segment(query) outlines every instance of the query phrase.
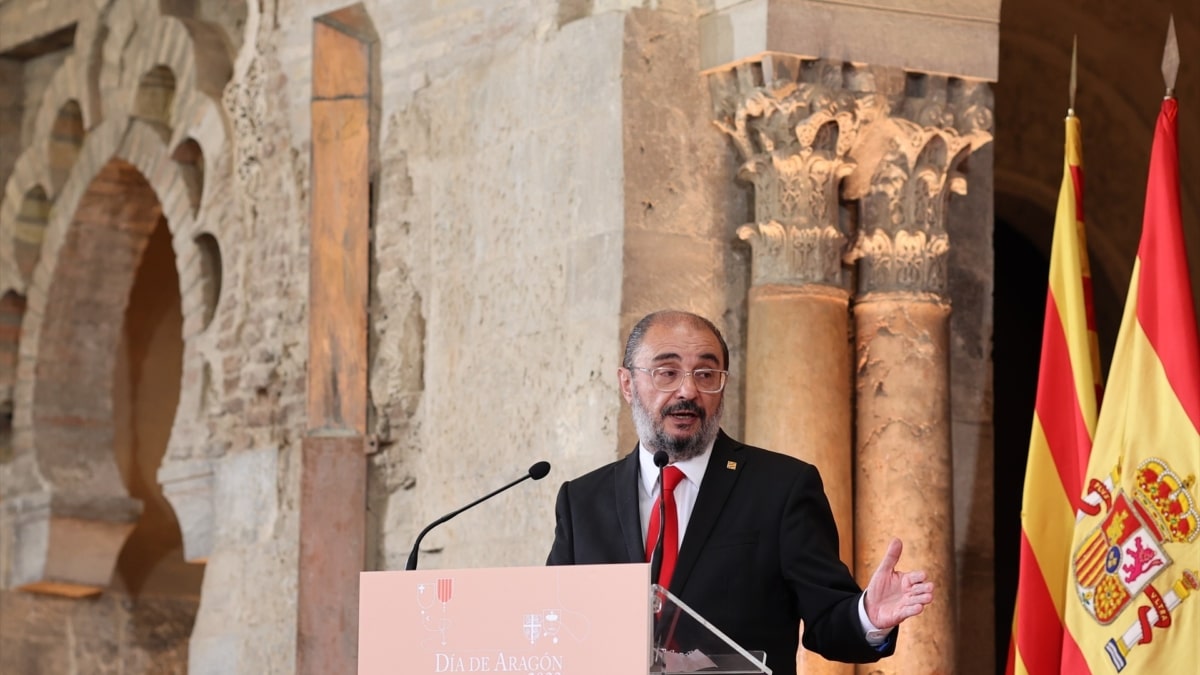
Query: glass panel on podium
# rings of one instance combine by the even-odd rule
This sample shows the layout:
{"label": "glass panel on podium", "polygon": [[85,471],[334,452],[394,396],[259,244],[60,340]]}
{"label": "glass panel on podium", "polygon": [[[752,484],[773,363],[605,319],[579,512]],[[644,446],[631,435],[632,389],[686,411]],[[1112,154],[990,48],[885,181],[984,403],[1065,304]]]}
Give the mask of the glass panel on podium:
{"label": "glass panel on podium", "polygon": [[669,591],[655,584],[651,586],[651,606],[653,613],[653,651],[649,674],[680,675],[688,673],[740,675],[771,675],[772,671],[765,665],[766,653],[746,651]]}

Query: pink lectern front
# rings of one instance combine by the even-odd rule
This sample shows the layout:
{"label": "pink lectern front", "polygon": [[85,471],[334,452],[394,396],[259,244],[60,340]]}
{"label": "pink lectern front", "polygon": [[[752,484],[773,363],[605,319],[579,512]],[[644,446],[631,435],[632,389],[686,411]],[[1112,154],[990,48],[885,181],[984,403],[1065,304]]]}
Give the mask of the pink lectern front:
{"label": "pink lectern front", "polygon": [[521,675],[606,675],[647,673],[652,659],[649,566],[645,564],[367,572],[360,575],[358,675],[420,675],[450,673],[517,673]]}

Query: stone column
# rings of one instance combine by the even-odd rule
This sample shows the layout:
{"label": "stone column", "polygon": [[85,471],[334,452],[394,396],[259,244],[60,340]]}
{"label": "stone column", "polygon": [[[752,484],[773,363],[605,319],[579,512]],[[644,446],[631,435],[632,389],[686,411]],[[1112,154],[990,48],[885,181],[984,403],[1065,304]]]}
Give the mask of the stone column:
{"label": "stone column", "polygon": [[[752,248],[752,286],[749,292],[745,385],[745,434],[747,442],[800,458],[819,467],[840,534],[840,556],[847,566],[853,567],[851,364],[848,312],[849,297],[842,261],[848,240],[839,221],[839,181],[855,168],[846,156],[864,120],[874,116],[870,100],[860,101],[842,87],[843,64],[772,55],[712,76],[710,80],[718,108],[718,126],[730,136],[744,161],[738,177],[755,185],[755,222],[738,228],[738,236]],[[797,659],[803,673],[852,674],[853,666],[828,661],[802,649]]]}
{"label": "stone column", "polygon": [[904,541],[900,570],[926,569],[937,588],[935,601],[921,616],[906,622],[896,655],[880,663],[861,667],[859,673],[950,673],[955,671],[955,581],[949,369],[949,299],[947,293],[948,240],[945,215],[951,193],[966,194],[966,180],[958,171],[974,148],[991,138],[978,128],[983,121],[990,127],[990,113],[973,120],[974,108],[962,110],[966,134],[955,128],[955,109],[946,105],[946,79],[910,74],[908,92],[928,87],[933,105],[923,100],[904,100],[895,115],[872,125],[852,152],[859,169],[845,181],[845,197],[860,203],[860,230],[848,260],[859,262],[858,288],[853,309],[856,343],[857,455],[855,533],[858,579],[868,580],[893,536]]}

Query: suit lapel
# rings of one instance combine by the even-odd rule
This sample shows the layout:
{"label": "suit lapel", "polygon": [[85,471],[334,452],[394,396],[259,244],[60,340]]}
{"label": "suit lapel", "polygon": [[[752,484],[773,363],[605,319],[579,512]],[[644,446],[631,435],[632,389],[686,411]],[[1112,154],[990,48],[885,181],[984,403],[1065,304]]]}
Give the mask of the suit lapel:
{"label": "suit lapel", "polygon": [[678,595],[682,592],[693,568],[739,476],[742,466],[738,451],[742,446],[721,431],[714,445],[694,507],[687,526],[669,589]]}
{"label": "suit lapel", "polygon": [[628,558],[627,562],[645,562],[645,555],[639,508],[639,447],[635,446],[634,450],[625,457],[617,466],[615,472],[615,507]]}

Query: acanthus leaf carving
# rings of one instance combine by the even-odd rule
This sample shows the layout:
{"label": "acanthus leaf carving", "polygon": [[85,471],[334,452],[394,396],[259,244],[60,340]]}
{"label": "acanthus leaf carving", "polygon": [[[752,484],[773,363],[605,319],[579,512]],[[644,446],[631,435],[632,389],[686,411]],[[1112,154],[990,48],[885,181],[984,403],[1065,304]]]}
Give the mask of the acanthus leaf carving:
{"label": "acanthus leaf carving", "polygon": [[753,251],[752,276],[754,285],[778,284],[797,285],[812,283],[838,286],[841,275],[841,256],[847,239],[836,227],[828,226],[794,227],[773,220],[743,226],[737,229],[738,238],[750,244]]}
{"label": "acanthus leaf carving", "polygon": [[947,282],[947,256],[949,249],[948,237],[945,233],[931,234],[921,230],[900,230],[892,234],[879,228],[870,234],[860,236],[845,257],[848,264],[859,261],[862,276],[870,279],[870,285],[863,290],[870,292],[907,291],[934,293],[940,295],[945,294]]}
{"label": "acanthus leaf carving", "polygon": [[[821,61],[805,63],[777,56],[756,64],[743,64],[722,81],[733,86],[718,102],[719,117],[714,124],[728,135],[744,161],[738,176],[755,187],[755,223],[739,229],[740,238],[751,241],[754,258],[754,283],[818,283],[843,286],[841,260],[847,239],[839,224],[838,189],[841,180],[855,170],[855,162],[848,156],[863,126],[885,113],[886,99],[871,92],[854,92],[842,87],[844,65],[838,62]],[[765,73],[793,74],[797,79],[767,80]],[[774,237],[786,239],[787,245],[766,245]],[[756,234],[746,235],[747,228],[756,229]]]}
{"label": "acanthus leaf carving", "polygon": [[[950,194],[966,194],[967,183],[960,170],[972,151],[991,139],[983,130],[961,135],[954,127],[920,125],[908,119],[892,118],[871,128],[866,139],[856,149],[860,172],[848,182],[844,196],[861,200],[861,221],[858,235],[846,262],[861,260],[859,282],[861,292],[888,290],[941,293],[946,291],[945,258],[948,248],[946,221]],[[917,233],[929,244],[920,248],[921,255],[914,253]]]}
{"label": "acanthus leaf carving", "polygon": [[[821,283],[843,286],[843,265],[860,261],[859,287],[862,292],[886,289],[941,293],[945,291],[946,222],[950,194],[965,194],[968,185],[960,170],[973,150],[991,141],[992,115],[991,91],[986,83],[934,75],[850,65],[835,61],[770,54],[759,62],[745,63],[711,79],[718,115],[717,126],[729,136],[744,162],[738,176],[755,187],[755,223],[739,228],[738,237],[751,243],[754,259],[753,283]],[[842,199],[860,202],[853,250],[845,251],[848,234],[841,225],[838,188]],[[834,260],[816,260],[819,255],[833,256]]]}

